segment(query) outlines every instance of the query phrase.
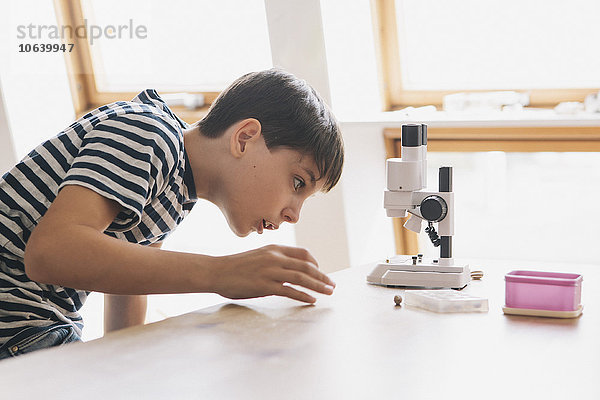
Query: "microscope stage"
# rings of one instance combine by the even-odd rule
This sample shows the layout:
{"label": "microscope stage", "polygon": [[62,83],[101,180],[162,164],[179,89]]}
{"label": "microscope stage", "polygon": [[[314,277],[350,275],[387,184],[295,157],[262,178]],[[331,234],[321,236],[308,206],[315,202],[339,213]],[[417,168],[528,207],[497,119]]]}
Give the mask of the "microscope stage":
{"label": "microscope stage", "polygon": [[461,273],[464,269],[464,266],[457,266],[453,265],[447,266],[437,263],[433,263],[433,260],[423,260],[413,265],[412,256],[396,256],[389,259],[389,262],[381,263],[386,265],[390,270],[397,271],[427,272]]}
{"label": "microscope stage", "polygon": [[436,264],[438,263],[420,261],[414,265],[411,256],[397,256],[377,265],[373,271],[367,277],[367,282],[373,284],[388,286],[418,287],[429,288],[451,288],[460,289],[467,285],[471,280],[470,271],[467,265],[462,266],[454,265],[448,266]]}

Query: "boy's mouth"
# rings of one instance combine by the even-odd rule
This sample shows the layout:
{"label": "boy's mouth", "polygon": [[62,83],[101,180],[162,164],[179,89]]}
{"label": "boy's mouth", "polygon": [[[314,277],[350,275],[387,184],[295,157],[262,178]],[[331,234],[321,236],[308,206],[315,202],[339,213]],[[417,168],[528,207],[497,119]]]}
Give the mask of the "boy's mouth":
{"label": "boy's mouth", "polygon": [[271,230],[275,230],[278,229],[278,226],[269,221],[265,219],[263,219],[261,224],[259,226],[258,232],[260,235],[263,231],[263,229]]}

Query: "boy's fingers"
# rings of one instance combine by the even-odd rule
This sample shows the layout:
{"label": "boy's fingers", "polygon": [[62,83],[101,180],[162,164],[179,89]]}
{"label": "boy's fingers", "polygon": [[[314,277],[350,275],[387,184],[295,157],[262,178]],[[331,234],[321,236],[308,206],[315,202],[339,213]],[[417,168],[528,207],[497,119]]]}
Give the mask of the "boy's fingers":
{"label": "boy's fingers", "polygon": [[274,293],[276,295],[287,297],[291,299],[307,303],[311,303],[311,304],[316,302],[316,298],[313,297],[303,292],[286,285],[278,284],[278,286]]}
{"label": "boy's fingers", "polygon": [[336,287],[335,283],[325,274],[318,270],[312,263],[298,260],[291,259],[286,261],[283,267],[284,269],[291,270],[299,271],[327,284]]}
{"label": "boy's fingers", "polygon": [[296,285],[301,286],[319,293],[330,295],[333,293],[333,286],[327,284],[298,271],[286,270],[279,270],[274,274],[273,278],[279,282],[285,282]]}
{"label": "boy's fingers", "polygon": [[287,246],[280,246],[282,253],[289,257],[295,258],[308,261],[314,264],[318,269],[318,263],[316,259],[311,255],[309,251],[303,248]]}

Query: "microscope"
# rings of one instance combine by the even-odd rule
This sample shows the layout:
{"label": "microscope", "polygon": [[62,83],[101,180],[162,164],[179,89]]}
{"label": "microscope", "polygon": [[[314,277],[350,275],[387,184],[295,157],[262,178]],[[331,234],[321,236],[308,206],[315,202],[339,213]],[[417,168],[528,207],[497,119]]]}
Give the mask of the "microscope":
{"label": "microscope", "polygon": [[468,265],[455,265],[452,255],[452,237],[454,233],[454,194],[452,190],[452,167],[439,167],[439,184],[438,191],[427,190],[427,125],[408,124],[402,126],[401,145],[401,158],[389,158],[386,162],[387,189],[384,193],[384,206],[388,217],[404,217],[411,214],[404,227],[419,234],[423,221],[427,225],[425,230],[434,246],[440,248],[440,256],[436,259],[425,259],[422,254],[414,255],[398,255],[378,264],[367,277],[368,283],[386,286],[393,286],[431,288],[445,288],[462,289],[472,279]]}

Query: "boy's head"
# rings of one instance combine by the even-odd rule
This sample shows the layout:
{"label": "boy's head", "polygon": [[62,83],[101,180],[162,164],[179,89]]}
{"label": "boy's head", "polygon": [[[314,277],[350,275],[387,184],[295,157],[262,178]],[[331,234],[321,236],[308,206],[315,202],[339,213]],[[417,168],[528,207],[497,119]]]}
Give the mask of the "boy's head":
{"label": "boy's head", "polygon": [[304,81],[282,70],[272,69],[243,75],[222,92],[212,105],[207,115],[196,124],[203,137],[218,139],[223,143],[227,143],[227,162],[219,175],[219,197],[213,200],[222,210],[232,230],[239,236],[245,236],[252,231],[262,233],[263,229],[277,229],[282,222],[294,223],[299,219],[300,210],[306,198],[318,191],[326,192],[332,189],[340,179],[344,156],[343,142],[337,121],[317,93]]}
{"label": "boy's head", "polygon": [[327,192],[337,184],[342,172],[344,153],[343,143],[340,130],[336,119],[314,89],[304,81],[285,71],[274,68],[268,70],[246,74],[235,81],[219,95],[212,105],[208,113],[198,124],[201,133],[208,137],[220,137],[232,124],[248,118],[254,118],[260,122],[263,139],[269,149],[284,147],[298,151],[303,155],[312,157],[316,164],[319,172],[317,179],[324,178],[323,191]]}

